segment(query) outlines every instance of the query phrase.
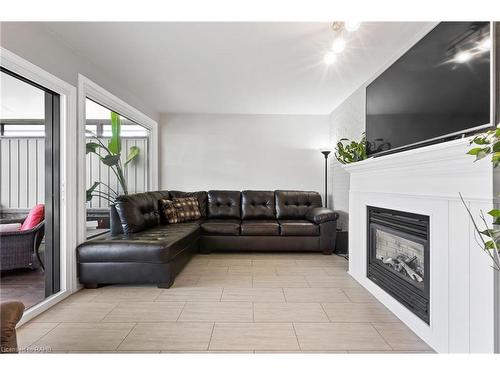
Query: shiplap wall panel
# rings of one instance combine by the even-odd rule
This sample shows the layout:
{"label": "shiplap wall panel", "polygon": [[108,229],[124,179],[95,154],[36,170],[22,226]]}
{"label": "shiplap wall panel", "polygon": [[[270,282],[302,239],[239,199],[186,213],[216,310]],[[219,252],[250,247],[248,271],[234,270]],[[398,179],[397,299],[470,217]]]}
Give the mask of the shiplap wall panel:
{"label": "shiplap wall panel", "polygon": [[[45,149],[44,138],[7,138],[0,138],[0,209],[28,209],[39,203],[44,203]],[[139,157],[127,166],[124,171],[130,193],[142,192],[148,190],[148,140],[144,138],[133,139],[127,138],[122,141],[122,162],[125,162],[130,147],[134,145],[140,148]],[[115,175],[110,168],[102,164],[96,155],[88,153],[86,167],[86,187],[90,187],[94,181],[101,181],[107,184],[115,191],[122,193]],[[108,208],[108,202],[102,198],[94,197],[88,206],[92,208]],[[102,187],[103,192],[112,194],[110,189]],[[103,139],[105,144],[109,140]]]}

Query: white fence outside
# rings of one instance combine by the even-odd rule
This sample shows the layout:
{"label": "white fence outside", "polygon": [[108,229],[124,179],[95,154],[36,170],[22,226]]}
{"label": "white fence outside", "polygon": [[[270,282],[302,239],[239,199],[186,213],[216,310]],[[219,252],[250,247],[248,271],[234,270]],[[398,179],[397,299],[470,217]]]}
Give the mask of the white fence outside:
{"label": "white fence outside", "polygon": [[[44,194],[45,172],[44,160],[45,142],[43,137],[24,137],[20,138],[8,137],[0,137],[0,209],[29,209],[38,203],[43,203],[45,199]],[[122,138],[122,160],[124,164],[130,146],[137,146],[140,150],[139,156],[125,168],[124,173],[128,185],[129,193],[142,192],[148,190],[149,173],[148,166],[148,140],[145,136],[140,138]],[[96,155],[88,154],[86,166],[87,170],[86,187],[90,187],[94,181],[101,181],[107,184],[113,189],[121,193],[116,177],[110,169],[99,161]],[[108,208],[108,202],[104,199],[95,197],[88,204],[88,208]],[[105,144],[109,140],[103,139]],[[105,192],[109,191],[103,188]]]}

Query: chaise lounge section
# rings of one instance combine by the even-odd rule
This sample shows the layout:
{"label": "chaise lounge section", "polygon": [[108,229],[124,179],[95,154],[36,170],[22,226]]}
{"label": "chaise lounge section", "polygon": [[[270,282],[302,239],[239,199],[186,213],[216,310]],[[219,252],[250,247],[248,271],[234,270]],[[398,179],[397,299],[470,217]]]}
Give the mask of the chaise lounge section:
{"label": "chaise lounge section", "polygon": [[[169,191],[149,192],[118,197],[115,205],[111,209],[111,232],[81,244],[77,250],[79,281],[87,287],[96,287],[102,284],[127,284],[154,283],[163,288],[170,287],[179,273],[196,252],[207,253],[214,251],[312,251],[331,254],[335,246],[336,224],[338,214],[322,206],[320,193],[305,191],[235,191],[213,190],[206,192],[191,192]],[[168,224],[162,212],[160,200],[196,196],[202,216],[199,220],[184,223]]]}

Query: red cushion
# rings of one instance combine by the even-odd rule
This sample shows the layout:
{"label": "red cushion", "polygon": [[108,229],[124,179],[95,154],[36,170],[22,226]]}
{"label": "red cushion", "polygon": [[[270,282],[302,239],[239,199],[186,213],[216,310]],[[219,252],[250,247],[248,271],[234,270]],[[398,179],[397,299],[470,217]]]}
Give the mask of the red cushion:
{"label": "red cushion", "polygon": [[27,217],[23,223],[20,230],[29,230],[33,228],[39,224],[44,220],[44,206],[43,204],[39,204],[37,205],[31,209]]}

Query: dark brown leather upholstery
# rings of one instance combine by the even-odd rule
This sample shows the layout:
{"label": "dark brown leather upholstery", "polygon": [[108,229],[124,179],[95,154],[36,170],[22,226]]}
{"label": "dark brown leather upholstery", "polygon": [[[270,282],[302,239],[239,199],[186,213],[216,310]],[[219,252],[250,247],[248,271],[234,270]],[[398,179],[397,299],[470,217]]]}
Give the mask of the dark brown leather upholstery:
{"label": "dark brown leather upholstery", "polygon": [[115,206],[121,222],[124,234],[136,233],[151,228],[160,224],[159,201],[161,198],[169,199],[169,193],[165,191],[163,192],[153,192],[124,195],[117,197]]}
{"label": "dark brown leather upholstery", "polygon": [[320,234],[320,230],[319,226],[306,220],[279,220],[280,226],[280,232],[281,236],[317,236]]}
{"label": "dark brown leather upholstery", "polygon": [[236,236],[240,234],[240,219],[210,219],[205,222],[201,224],[201,229],[203,234],[214,235],[221,235]]}
{"label": "dark brown leather upholstery", "polygon": [[[303,252],[320,251],[320,236],[292,236],[288,237],[282,236],[221,236],[210,235],[212,236],[202,235],[200,241],[200,251],[203,253],[213,251],[282,251],[286,252],[297,251]],[[331,253],[331,250],[324,252]]]}
{"label": "dark brown leather upholstery", "polygon": [[128,262],[135,262],[164,263],[169,261],[174,257],[191,242],[195,240],[200,234],[199,222],[188,222],[174,225],[157,226],[138,233],[127,235],[113,235],[103,236],[90,240],[79,246],[78,258],[79,262],[113,262],[117,261]]}
{"label": "dark brown leather upholstery", "polygon": [[296,219],[303,220],[308,210],[315,207],[321,207],[322,203],[320,194],[316,192],[306,191],[285,191],[281,190],[275,192],[277,219]]}
{"label": "dark brown leather upholstery", "polygon": [[240,250],[261,251],[320,251],[330,255],[335,247],[337,213],[321,207],[321,196],[315,192],[285,191],[243,191],[243,203],[240,191],[221,191],[214,190],[207,193],[207,218],[187,223],[161,225],[159,200],[172,197],[196,196],[200,202],[204,200],[205,192],[152,192],[119,197],[116,204],[116,212],[111,211],[112,233],[83,243],[77,248],[78,269],[80,282],[89,285],[117,283],[156,283],[161,287],[169,287],[193,254],[198,251],[205,252],[220,250],[236,251]]}
{"label": "dark brown leather upholstery", "polygon": [[279,236],[280,230],[279,223],[275,220],[243,220],[241,224],[241,235],[246,236]]}
{"label": "dark brown leather upholstery", "polygon": [[331,210],[327,208],[321,207],[316,207],[318,208],[313,208],[307,211],[305,217],[308,220],[316,224],[320,224],[329,221],[336,221],[339,217],[338,213]]}
{"label": "dark brown leather upholstery", "polygon": [[84,284],[146,283],[155,283],[162,287],[169,287],[173,282],[175,277],[189,260],[198,250],[198,245],[200,234],[200,224],[202,220],[198,221],[154,227],[141,232],[128,235],[104,235],[92,240],[87,241],[80,245],[77,250],[78,269],[80,282]]}
{"label": "dark brown leather upholstery", "polygon": [[176,191],[169,191],[171,198],[178,198],[193,197],[197,198],[199,205],[200,210],[202,217],[207,217],[207,192],[205,191],[190,192]]}
{"label": "dark brown leather upholstery", "polygon": [[11,354],[19,352],[18,351],[16,329],[17,324],[23,315],[25,306],[21,302],[15,301],[7,301],[0,304],[1,335],[0,348],[0,354]]}
{"label": "dark brown leather upholstery", "polygon": [[240,219],[241,215],[241,193],[237,191],[212,190],[208,192],[208,218],[213,219]]}
{"label": "dark brown leather upholstery", "polygon": [[253,191],[247,190],[242,192],[242,220],[257,219],[275,219],[276,215],[275,208],[275,200],[273,191]]}

